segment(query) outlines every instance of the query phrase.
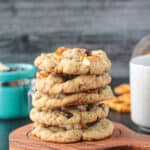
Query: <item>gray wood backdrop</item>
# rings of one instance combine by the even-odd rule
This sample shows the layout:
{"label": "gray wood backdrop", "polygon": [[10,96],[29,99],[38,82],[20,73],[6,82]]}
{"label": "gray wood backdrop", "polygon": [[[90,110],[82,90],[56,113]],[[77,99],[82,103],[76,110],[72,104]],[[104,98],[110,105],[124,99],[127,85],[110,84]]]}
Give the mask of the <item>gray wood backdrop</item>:
{"label": "gray wood backdrop", "polygon": [[128,63],[131,56],[132,50],[137,42],[144,36],[150,33],[150,0],[0,0],[0,61],[5,62],[33,62],[34,58],[42,51],[48,52],[53,50],[58,46],[81,47],[92,49],[101,48],[106,50],[113,63],[111,75],[112,74],[114,78],[119,76],[124,77],[128,77]]}

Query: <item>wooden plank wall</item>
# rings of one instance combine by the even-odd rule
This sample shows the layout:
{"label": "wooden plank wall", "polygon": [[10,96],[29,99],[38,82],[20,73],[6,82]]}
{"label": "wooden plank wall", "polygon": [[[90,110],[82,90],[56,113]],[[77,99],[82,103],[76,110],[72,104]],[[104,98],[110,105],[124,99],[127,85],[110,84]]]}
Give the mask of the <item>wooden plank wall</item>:
{"label": "wooden plank wall", "polygon": [[52,51],[58,46],[83,47],[90,49],[104,48],[112,59],[113,65],[111,74],[115,77],[119,76],[124,77],[128,77],[128,62],[131,56],[132,50],[136,43],[144,36],[150,33],[150,0],[0,0],[0,61],[5,62],[33,62],[33,59],[42,51]]}

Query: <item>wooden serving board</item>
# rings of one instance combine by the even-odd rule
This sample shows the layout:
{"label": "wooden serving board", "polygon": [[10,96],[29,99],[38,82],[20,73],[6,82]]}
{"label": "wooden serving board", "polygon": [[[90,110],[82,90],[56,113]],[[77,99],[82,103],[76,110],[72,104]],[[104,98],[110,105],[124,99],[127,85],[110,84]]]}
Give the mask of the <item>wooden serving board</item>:
{"label": "wooden serving board", "polygon": [[9,142],[10,150],[100,150],[104,149],[117,150],[150,150],[150,135],[146,135],[137,133],[129,129],[123,125],[118,123],[114,123],[115,125],[115,129],[112,136],[109,138],[103,140],[90,142],[81,142],[69,144],[61,144],[49,142],[45,142],[31,135],[32,125],[32,124],[27,125],[17,129],[10,134],[9,138]]}

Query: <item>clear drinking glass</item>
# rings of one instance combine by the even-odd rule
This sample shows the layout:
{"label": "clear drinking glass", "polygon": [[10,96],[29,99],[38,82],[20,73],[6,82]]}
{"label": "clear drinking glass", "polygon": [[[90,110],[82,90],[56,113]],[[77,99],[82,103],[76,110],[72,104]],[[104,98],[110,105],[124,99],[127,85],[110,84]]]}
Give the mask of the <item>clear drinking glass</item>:
{"label": "clear drinking glass", "polygon": [[150,77],[149,79],[150,74],[148,73],[150,73],[148,63],[149,65],[149,56],[141,56],[144,55],[150,55],[150,35],[147,35],[139,41],[139,42],[135,47],[132,54],[132,57],[136,57],[137,58],[132,58],[130,62],[130,76],[131,94],[131,116],[132,120],[142,131],[150,133],[150,126],[149,121],[150,123],[149,114],[149,97],[148,93],[149,94],[148,90],[149,90]]}
{"label": "clear drinking glass", "polygon": [[139,41],[139,42],[135,47],[132,54],[132,57],[136,57],[137,56],[150,54],[150,35],[148,35],[146,36]]}
{"label": "clear drinking glass", "polygon": [[31,84],[30,91],[29,89],[28,96],[28,108],[29,112],[30,112],[33,106],[32,105],[32,98],[36,90],[35,87],[35,83],[36,79],[32,79]]}

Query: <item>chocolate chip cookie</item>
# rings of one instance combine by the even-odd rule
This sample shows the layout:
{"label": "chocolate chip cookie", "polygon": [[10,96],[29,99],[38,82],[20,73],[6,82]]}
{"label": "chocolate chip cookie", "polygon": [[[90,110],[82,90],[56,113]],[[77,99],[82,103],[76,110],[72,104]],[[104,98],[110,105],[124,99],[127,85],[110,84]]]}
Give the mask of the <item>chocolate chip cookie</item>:
{"label": "chocolate chip cookie", "polygon": [[55,73],[72,74],[80,75],[83,74],[97,74],[99,75],[109,71],[111,67],[111,63],[105,52],[101,50],[95,50],[91,51],[91,52],[85,49],[77,48],[70,49],[72,48],[59,47],[55,52],[46,54],[47,53],[44,53],[37,57],[34,63],[40,70],[43,70],[50,73],[55,72]]}
{"label": "chocolate chip cookie", "polygon": [[93,90],[89,92],[84,92],[72,94],[66,95],[63,94],[59,95],[50,95],[42,93],[38,91],[34,94],[32,101],[33,106],[37,108],[37,109],[46,108],[56,108],[69,106],[73,106],[85,104],[89,104],[105,100],[110,99],[113,97],[113,94],[111,89],[108,85],[106,88],[102,89],[96,89],[94,92]]}
{"label": "chocolate chip cookie", "polygon": [[30,116],[31,120],[32,120],[35,122],[46,125],[50,125],[54,126],[61,125],[78,124],[83,124],[83,125],[87,123],[94,122],[98,119],[101,119],[107,117],[109,110],[108,106],[103,104],[98,103],[96,104],[81,105],[79,106],[66,108],[52,109],[48,109],[38,110],[34,108],[31,111]]}
{"label": "chocolate chip cookie", "polygon": [[83,75],[77,76],[59,75],[48,74],[45,72],[40,72],[37,74],[36,85],[36,89],[41,92],[51,94],[51,95],[62,94],[67,93],[65,94],[72,93],[76,93],[89,90],[92,89],[100,88],[104,87],[110,83],[111,82],[111,78],[109,74],[107,74],[107,73],[100,76],[101,75]]}
{"label": "chocolate chip cookie", "polygon": [[97,140],[101,140],[106,138],[112,135],[114,126],[113,127],[113,123],[109,120],[107,119],[103,119],[91,124],[87,124],[85,128],[73,128],[67,129],[63,127],[56,127],[50,126],[46,127],[42,125],[38,124],[37,123],[32,132],[33,135],[38,137],[45,141],[48,141],[60,143],[70,143],[79,141],[83,140],[88,141]]}

